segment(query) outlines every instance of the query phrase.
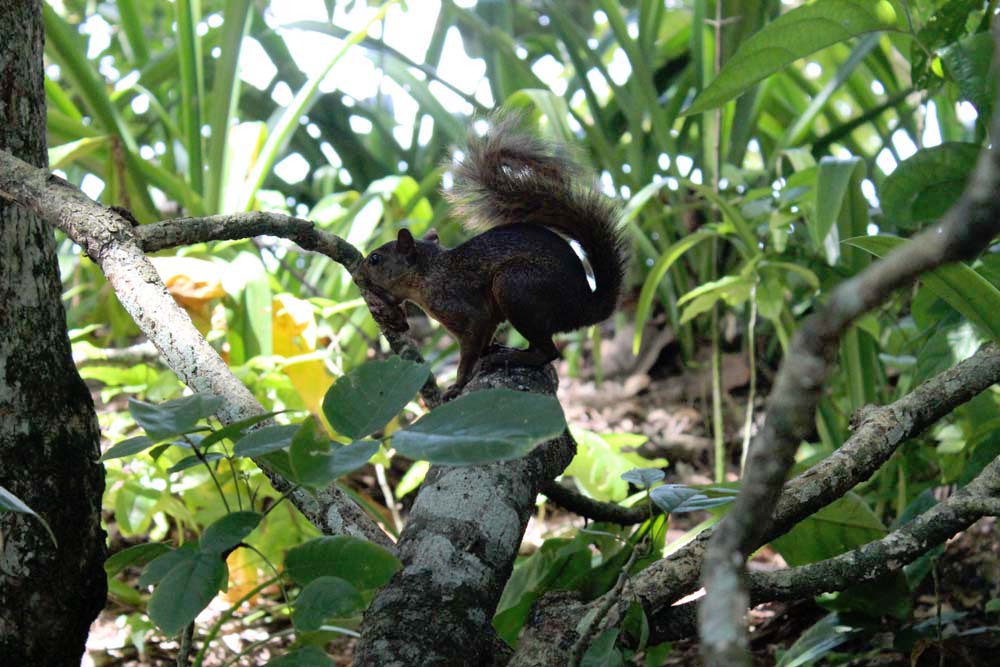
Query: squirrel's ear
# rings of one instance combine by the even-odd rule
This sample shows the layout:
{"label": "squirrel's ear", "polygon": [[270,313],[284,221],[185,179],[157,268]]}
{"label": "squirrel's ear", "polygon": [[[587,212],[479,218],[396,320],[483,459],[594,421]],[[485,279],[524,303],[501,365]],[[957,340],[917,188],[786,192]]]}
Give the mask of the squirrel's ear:
{"label": "squirrel's ear", "polygon": [[410,254],[414,252],[415,248],[415,242],[410,230],[403,228],[398,232],[397,241],[397,248],[401,253]]}
{"label": "squirrel's ear", "polygon": [[439,236],[437,230],[431,227],[425,234],[423,238],[424,241],[439,243]]}

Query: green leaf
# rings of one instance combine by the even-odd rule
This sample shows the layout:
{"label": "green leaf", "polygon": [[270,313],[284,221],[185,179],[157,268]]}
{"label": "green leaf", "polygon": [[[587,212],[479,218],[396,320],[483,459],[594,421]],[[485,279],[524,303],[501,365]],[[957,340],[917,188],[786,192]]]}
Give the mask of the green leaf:
{"label": "green leaf", "polygon": [[855,637],[860,631],[840,619],[837,613],[832,613],[820,620],[803,633],[801,637],[788,649],[777,664],[777,667],[799,667],[818,664],[823,656],[829,653],[838,646]]}
{"label": "green leaf", "polygon": [[717,76],[682,114],[690,116],[719,106],[741,94],[766,77],[779,71],[797,60],[826,47],[869,32],[895,28],[895,15],[890,4],[884,0],[825,0],[792,9],[769,24],[742,43]]}
{"label": "green leaf", "polygon": [[340,577],[323,576],[312,580],[302,590],[294,603],[292,615],[292,623],[299,632],[317,631],[329,617],[346,617],[363,608],[364,601],[360,592],[352,585]]}
{"label": "green leaf", "polygon": [[202,552],[220,554],[235,546],[244,540],[259,524],[264,516],[258,512],[240,511],[227,514],[206,528],[199,542],[199,547]]}
{"label": "green leaf", "polygon": [[856,547],[881,538],[886,534],[885,528],[861,497],[853,493],[849,493],[798,524],[788,533],[772,541],[772,545],[792,568],[836,556]]}
{"label": "green leaf", "polygon": [[642,489],[647,489],[651,487],[656,483],[664,479],[665,474],[662,470],[655,468],[636,468],[626,472],[621,475],[622,479]]}
{"label": "green leaf", "polygon": [[730,503],[734,500],[734,496],[728,495],[713,498],[708,496],[697,489],[678,484],[667,484],[650,490],[650,498],[665,514],[680,513],[709,509]]}
{"label": "green leaf", "polygon": [[560,404],[555,397],[506,389],[491,389],[467,394],[437,408],[409,427],[394,434],[392,440],[393,445],[401,454],[416,460],[425,460],[436,464],[462,465],[514,459],[525,455],[539,443],[558,436],[565,430],[566,425]]}
{"label": "green leaf", "polygon": [[605,630],[595,638],[583,656],[580,662],[580,667],[619,667],[625,664],[621,653],[615,646],[620,630],[616,626]]}
{"label": "green leaf", "polygon": [[156,542],[151,542],[132,546],[117,552],[106,559],[104,566],[105,571],[108,577],[114,576],[129,566],[144,565],[166,553],[173,552],[167,544]]}
{"label": "green leaf", "polygon": [[921,150],[908,159],[900,163],[894,171],[884,179],[879,189],[880,203],[886,220],[903,229],[914,229],[922,222],[938,219],[958,200],[975,165],[980,149],[979,144],[952,142]]}
{"label": "green leaf", "polygon": [[229,440],[234,441],[239,440],[243,431],[261,422],[270,418],[280,412],[269,412],[256,415],[213,431],[207,435],[199,442],[199,446],[202,450],[206,450],[213,445],[224,440]]}
{"label": "green leaf", "polygon": [[73,162],[81,159],[106,146],[108,142],[108,136],[100,136],[96,137],[87,137],[62,145],[49,148],[49,169],[64,169]]}
{"label": "green leaf", "polygon": [[149,616],[167,636],[173,636],[181,632],[212,600],[225,582],[228,572],[226,565],[218,553],[199,552],[189,559],[183,560],[170,570],[159,584],[150,599],[148,609]]}
{"label": "green leaf", "polygon": [[340,378],[330,388],[323,400],[323,412],[330,424],[340,433],[352,439],[363,438],[381,429],[407,405],[413,398],[426,381],[430,371],[429,365],[411,362],[394,355],[386,360],[366,362]]}
{"label": "green leaf", "polygon": [[968,101],[975,106],[983,122],[988,125],[992,110],[995,85],[994,81],[995,77],[991,75],[994,45],[994,40],[990,31],[975,34],[945,48],[941,53],[941,60],[950,76],[954,79],[958,86],[961,98]]}
{"label": "green leaf", "polygon": [[370,590],[382,587],[401,566],[400,562],[383,548],[364,539],[348,536],[333,536],[316,538],[290,550],[285,559],[286,570],[296,582],[303,585],[321,577],[333,576],[343,578],[360,590]]}
{"label": "green leaf", "polygon": [[194,430],[199,421],[212,415],[222,406],[224,399],[220,396],[197,393],[157,405],[129,398],[129,410],[138,425],[144,429],[148,437],[154,441],[161,441],[176,435],[188,433]]}
{"label": "green leaf", "polygon": [[188,543],[178,548],[170,550],[152,560],[145,568],[139,579],[138,586],[143,587],[157,584],[176,566],[185,561],[192,559],[197,553],[193,544]]}
{"label": "green leaf", "polygon": [[324,488],[331,482],[364,466],[378,451],[380,444],[376,441],[367,440],[354,442],[348,445],[340,445],[332,442],[323,435],[316,432],[317,426],[307,427],[314,420],[310,419],[303,426],[303,430],[293,440],[289,454],[296,481],[305,486],[316,488]]}
{"label": "green leaf", "polygon": [[718,235],[713,232],[700,231],[683,238],[672,245],[662,253],[648,273],[643,283],[636,310],[635,337],[633,343],[633,354],[638,355],[641,342],[641,334],[648,319],[652,308],[652,302],[659,284],[673,264],[690,249],[699,243]]}
{"label": "green leaf", "polygon": [[818,251],[826,251],[827,264],[834,265],[839,258],[838,231],[836,224],[844,209],[849,203],[852,188],[859,191],[861,182],[865,176],[865,164],[861,159],[856,157],[841,159],[826,157],[821,160],[818,169],[816,186],[814,190],[815,196],[814,214],[806,218],[812,242]]}
{"label": "green leaf", "polygon": [[28,514],[39,520],[48,533],[54,545],[58,546],[58,542],[51,528],[47,522],[18,497],[2,486],[0,486],[0,512],[7,511]]}
{"label": "green leaf", "polygon": [[299,127],[299,120],[308,113],[314,102],[321,83],[333,67],[349,50],[363,39],[371,27],[381,21],[392,6],[397,4],[396,0],[391,0],[382,4],[370,17],[366,23],[343,40],[340,45],[322,64],[296,93],[292,101],[281,109],[278,115],[269,126],[270,131],[265,144],[260,151],[249,175],[236,209],[240,211],[250,210],[257,192],[280,155],[284,152],[293,134]]}
{"label": "green leaf", "polygon": [[110,448],[100,457],[99,461],[103,462],[105,461],[134,455],[144,451],[154,444],[152,440],[146,436],[137,436],[118,442]]}
{"label": "green leaf", "polygon": [[[1000,310],[1000,291],[977,272],[964,263],[956,262],[921,275],[919,280],[953,308],[987,333],[995,340],[1000,340],[1000,318],[996,317]],[[881,236],[859,237],[849,239],[844,242],[880,257],[907,241],[899,237]]]}
{"label": "green leaf", "polygon": [[300,428],[300,424],[292,424],[288,425],[273,425],[252,431],[239,440],[235,445],[233,451],[235,457],[256,457],[280,450],[290,446],[293,438]]}
{"label": "green leaf", "polygon": [[636,467],[663,467],[667,465],[666,458],[646,459],[634,450],[640,446],[647,440],[647,436],[625,433],[615,434],[611,433],[599,434],[579,428],[572,428],[571,433],[577,444],[577,453],[563,474],[573,477],[577,486],[589,496],[601,501],[620,501],[628,495],[628,483],[622,479],[622,475]]}
{"label": "green leaf", "polygon": [[265,667],[335,667],[335,661],[331,658],[319,647],[310,645],[292,651],[284,655],[269,661]]}

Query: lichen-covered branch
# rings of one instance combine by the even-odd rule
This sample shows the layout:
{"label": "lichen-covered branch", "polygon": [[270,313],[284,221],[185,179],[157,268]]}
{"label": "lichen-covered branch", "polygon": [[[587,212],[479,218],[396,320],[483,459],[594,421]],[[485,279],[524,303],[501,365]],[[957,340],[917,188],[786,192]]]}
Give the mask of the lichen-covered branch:
{"label": "lichen-covered branch", "polygon": [[[118,214],[91,200],[70,184],[42,169],[36,168],[0,150],[0,197],[35,213],[79,244],[101,268],[121,303],[150,341],[156,346],[167,365],[193,390],[223,396],[225,403],[218,416],[226,424],[264,412],[263,408],[196,329],[187,315],[172,298],[138,242],[131,223]],[[302,490],[293,490],[289,498],[321,531],[332,534],[354,534],[391,548],[391,542],[372,520],[343,492],[332,486],[315,497]],[[283,492],[292,488],[288,481],[262,466],[277,489]]]}
{"label": "lichen-covered branch", "polygon": [[[566,434],[539,446],[523,459],[486,465],[432,467],[421,486],[396,550],[404,566],[377,595],[365,615],[361,639],[354,654],[356,665],[405,666],[418,664],[481,665],[504,664],[508,652],[497,653],[498,642],[490,624],[504,587],[510,575],[528,518],[532,514],[540,484],[563,472],[575,453],[575,442]],[[501,387],[553,394],[557,379],[551,366],[539,368],[514,368],[478,374],[464,391]]]}
{"label": "lichen-covered branch", "polygon": [[[815,411],[840,338],[857,318],[884,302],[896,289],[910,284],[923,273],[951,262],[974,258],[1000,231],[1000,200],[995,196],[1000,183],[1000,148],[996,146],[983,150],[965,192],[940,223],[931,226],[895,251],[837,287],[826,305],[805,321],[793,339],[770,396],[764,426],[751,445],[746,475],[733,508],[712,535],[703,566],[703,580],[707,593],[700,612],[700,632],[703,655],[708,666],[749,665],[744,617],[749,600],[743,577],[745,558],[768,531],[772,512],[799,443],[813,430]],[[992,134],[1000,137],[1000,115],[994,118]]]}

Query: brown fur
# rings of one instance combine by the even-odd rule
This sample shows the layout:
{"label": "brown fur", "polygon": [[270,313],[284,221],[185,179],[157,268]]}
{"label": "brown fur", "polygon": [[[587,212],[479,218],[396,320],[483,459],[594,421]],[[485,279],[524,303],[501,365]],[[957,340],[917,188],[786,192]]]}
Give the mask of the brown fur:
{"label": "brown fur", "polygon": [[[482,138],[470,137],[465,159],[456,167],[454,189],[448,196],[470,227],[487,230],[453,249],[443,249],[435,239],[418,241],[404,228],[396,239],[370,253],[361,267],[362,285],[394,304],[411,300],[440,322],[458,339],[462,351],[457,380],[449,395],[453,396],[471,377],[477,362],[487,351],[497,326],[506,319],[529,341],[529,349],[506,351],[492,356],[489,362],[540,365],[559,357],[551,335],[600,322],[612,314],[620,294],[626,263],[624,242],[617,228],[617,209],[594,188],[581,185],[581,168],[565,156],[565,150],[517,131],[517,116],[496,118],[493,127]],[[594,274],[597,290],[591,291],[582,262],[566,241],[552,229],[581,243]]]}

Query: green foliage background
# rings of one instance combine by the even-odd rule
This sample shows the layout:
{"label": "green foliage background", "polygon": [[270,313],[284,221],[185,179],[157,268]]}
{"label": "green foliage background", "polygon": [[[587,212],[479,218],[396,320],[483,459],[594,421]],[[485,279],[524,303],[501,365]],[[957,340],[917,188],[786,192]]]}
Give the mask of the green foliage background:
{"label": "green foliage background", "polygon": [[[634,249],[635,306],[617,319],[634,322],[638,347],[644,323],[659,312],[676,332],[685,364],[708,346],[716,368],[723,348],[719,322],[731,316],[742,331],[738,344],[759,366],[774,368],[798,322],[838,284],[941,214],[957,198],[986,137],[993,97],[991,72],[993,0],[818,0],[808,3],[761,0],[602,0],[516,2],[324,2],[330,19],[276,26],[266,4],[235,0],[116,1],[65,0],[46,3],[50,161],[74,183],[103,182],[102,203],[130,207],[140,222],[233,211],[274,210],[300,215],[366,250],[393,238],[402,225],[418,234],[436,226],[447,246],[465,236],[440,197],[446,159],[475,119],[499,105],[522,109],[541,133],[571,143],[592,164],[604,190],[623,202],[623,222]],[[175,255],[207,262],[170,268],[195,320],[266,406],[319,415],[326,386],[365,359],[378,333],[344,271],[329,261],[265,239],[180,248]],[[943,269],[858,323],[840,345],[838,366],[819,411],[815,436],[801,450],[802,465],[823,457],[845,440],[850,414],[866,404],[890,402],[1000,334],[1000,259],[989,253],[971,265]],[[873,538],[934,486],[964,482],[999,452],[997,394],[987,392],[900,452],[866,485],[801,528],[822,536],[777,545],[789,562],[810,562]],[[63,240],[60,257],[69,320],[85,377],[99,382],[112,409],[101,414],[103,431],[115,442],[135,432],[131,415],[115,408],[126,393],[157,401],[180,395],[174,376],[152,361],[123,367],[99,362],[103,350],[126,347],[138,333],[94,266]],[[223,513],[206,472],[170,473],[182,454],[169,452],[109,466],[108,506],[124,538],[196,534]],[[423,61],[415,62],[381,38],[384,16],[437,8],[436,24]],[[269,557],[315,533],[286,503],[249,538]],[[354,100],[326,76],[348,53],[369,58],[381,82],[375,97]],[[486,69],[475,95],[439,75],[449,33]],[[622,441],[587,433],[598,445],[583,448],[572,474],[633,468],[637,463],[618,453]],[[527,588],[504,595],[513,604],[534,597],[550,572],[578,549],[553,543],[541,551],[533,577],[514,577]],[[301,30],[332,36],[312,75],[298,69],[286,44]],[[252,39],[277,70],[263,91],[240,81],[239,55]],[[306,163],[305,177],[290,184],[275,175],[275,165],[294,153]],[[400,95],[418,109],[408,142],[396,128]],[[428,338],[427,357],[436,367],[452,352],[436,328]],[[582,483],[583,489],[603,499],[622,500],[621,484]],[[716,372],[712,423],[721,446],[722,405]],[[576,362],[590,340],[585,332],[571,336],[567,357]],[[442,86],[464,103],[460,112],[443,104]],[[137,593],[119,584],[114,594],[137,601]],[[726,458],[716,449],[716,477],[721,480]],[[111,37],[103,48],[94,35],[103,30]]]}

